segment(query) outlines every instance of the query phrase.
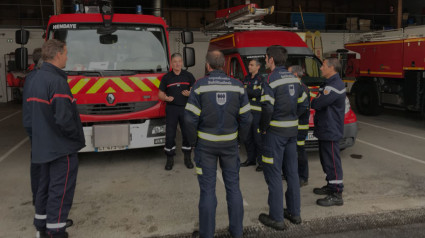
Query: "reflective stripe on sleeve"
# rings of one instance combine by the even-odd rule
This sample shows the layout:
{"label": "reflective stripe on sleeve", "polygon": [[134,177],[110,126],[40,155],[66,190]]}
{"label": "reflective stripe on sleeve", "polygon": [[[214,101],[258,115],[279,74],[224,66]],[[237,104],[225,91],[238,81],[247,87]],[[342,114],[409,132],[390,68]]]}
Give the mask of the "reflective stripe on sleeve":
{"label": "reflective stripe on sleeve", "polygon": [[308,124],[306,125],[298,125],[298,129],[301,130],[308,130],[309,129],[309,125]]}
{"label": "reflective stripe on sleeve", "polygon": [[274,163],[273,158],[274,157],[270,157],[262,156],[262,162],[270,164],[273,164]]}
{"label": "reflective stripe on sleeve", "polygon": [[253,87],[254,90],[261,89],[262,89],[261,86],[262,85],[258,85]]}
{"label": "reflective stripe on sleeve", "polygon": [[273,82],[269,84],[271,88],[275,88],[282,85],[287,84],[300,83],[299,79],[295,78],[284,78],[286,79],[281,79],[274,81]]}
{"label": "reflective stripe on sleeve", "polygon": [[250,111],[251,107],[250,108],[250,104],[246,104],[244,107],[240,108],[240,110],[239,114],[243,114],[249,111]]}
{"label": "reflective stripe on sleeve", "polygon": [[343,182],[343,180],[331,180],[327,183],[332,184],[342,184]]}
{"label": "reflective stripe on sleeve", "polygon": [[269,95],[265,95],[261,96],[261,102],[265,102],[268,101],[273,105],[274,105],[275,99],[273,98]]}
{"label": "reflective stripe on sleeve", "polygon": [[199,88],[195,89],[195,93],[198,94],[208,92],[237,92],[243,94],[244,94],[245,91],[243,87],[228,85],[209,85],[207,86],[200,86]]}
{"label": "reflective stripe on sleeve", "polygon": [[305,141],[297,141],[297,145],[300,146],[304,146],[305,145]]}
{"label": "reflective stripe on sleeve", "polygon": [[202,175],[203,174],[202,169],[203,168],[197,167],[196,168],[196,172],[198,175]]}
{"label": "reflective stripe on sleeve", "polygon": [[260,111],[261,113],[262,109],[262,108],[258,106],[255,106],[251,105],[251,110],[258,111]]}
{"label": "reflective stripe on sleeve", "polygon": [[298,126],[298,120],[290,121],[276,121],[274,120],[270,122],[271,127],[272,126],[279,127],[285,127],[285,128]]}
{"label": "reflective stripe on sleeve", "polygon": [[43,215],[35,214],[35,219],[43,220],[47,219],[47,215]]}
{"label": "reflective stripe on sleeve", "polygon": [[302,95],[299,99],[298,97],[298,103],[302,103],[307,97],[307,95],[304,91]]}
{"label": "reflective stripe on sleeve", "polygon": [[225,141],[229,141],[233,140],[237,138],[238,132],[232,133],[233,134],[221,135],[215,135],[206,133],[199,131],[198,132],[198,137],[205,140],[216,142]]}
{"label": "reflective stripe on sleeve", "polygon": [[192,104],[188,103],[187,102],[185,109],[194,113],[195,115],[200,116],[201,112],[201,110],[199,108]]}
{"label": "reflective stripe on sleeve", "polygon": [[330,86],[326,86],[324,89],[326,92],[326,90],[329,91],[333,91],[338,94],[342,94],[346,92],[346,89],[345,88],[341,90],[339,90],[335,88]]}
{"label": "reflective stripe on sleeve", "polygon": [[53,229],[62,228],[66,226],[66,222],[64,223],[48,223],[46,224],[46,228],[51,229]]}

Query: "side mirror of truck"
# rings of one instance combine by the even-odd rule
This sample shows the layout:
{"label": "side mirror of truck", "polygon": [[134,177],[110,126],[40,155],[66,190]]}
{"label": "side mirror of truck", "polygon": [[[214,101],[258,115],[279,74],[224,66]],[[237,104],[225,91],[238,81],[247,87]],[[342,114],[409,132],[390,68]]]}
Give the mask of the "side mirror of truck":
{"label": "side mirror of truck", "polygon": [[184,65],[186,68],[191,67],[195,65],[195,52],[194,48],[190,47],[183,47],[183,53]]}
{"label": "side mirror of truck", "polygon": [[99,36],[99,40],[101,44],[113,44],[117,42],[118,40],[118,36],[116,35],[109,34],[105,35],[101,35]]}
{"label": "side mirror of truck", "polygon": [[18,44],[24,45],[28,43],[29,37],[29,33],[30,35],[29,31],[25,30],[17,30],[15,33],[15,42]]}
{"label": "side mirror of truck", "polygon": [[187,31],[183,31],[181,34],[182,43],[186,45],[187,44],[192,44],[193,42],[193,32]]}
{"label": "side mirror of truck", "polygon": [[15,65],[17,70],[23,70],[27,69],[28,63],[28,52],[27,48],[23,47],[22,47],[15,50]]}

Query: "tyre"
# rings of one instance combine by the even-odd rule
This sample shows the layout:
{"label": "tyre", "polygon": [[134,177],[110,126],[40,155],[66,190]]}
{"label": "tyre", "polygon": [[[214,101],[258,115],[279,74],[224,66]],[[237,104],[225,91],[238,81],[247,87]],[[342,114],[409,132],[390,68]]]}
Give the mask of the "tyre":
{"label": "tyre", "polygon": [[381,107],[379,101],[379,97],[377,87],[372,83],[363,83],[358,86],[358,88],[355,97],[356,106],[358,110],[361,114],[368,115],[378,115],[381,111]]}

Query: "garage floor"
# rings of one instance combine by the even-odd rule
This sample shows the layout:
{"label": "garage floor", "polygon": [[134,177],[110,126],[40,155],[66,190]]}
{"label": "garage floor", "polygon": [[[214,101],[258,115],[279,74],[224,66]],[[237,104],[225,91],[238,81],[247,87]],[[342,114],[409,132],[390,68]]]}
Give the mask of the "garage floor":
{"label": "garage floor", "polygon": [[[145,149],[102,153],[88,153],[80,154],[80,164],[74,203],[70,216],[74,221],[74,226],[68,230],[71,237],[153,237],[166,235],[189,234],[198,227],[198,209],[199,189],[195,171],[186,169],[183,163],[183,155],[179,150],[174,169],[169,172],[164,170],[165,158],[162,148]],[[374,217],[385,221],[380,214],[401,214],[404,210],[416,214],[423,214],[425,206],[425,122],[418,114],[385,109],[382,115],[375,117],[367,117],[358,115],[359,127],[358,139],[354,147],[348,148],[341,153],[344,172],[344,206],[325,208],[315,205],[316,199],[322,197],[312,194],[313,188],[326,184],[317,152],[309,152],[310,170],[309,186],[301,188],[303,225],[289,226],[289,231],[309,230],[311,235],[327,232],[344,231],[335,228],[335,222],[342,221],[350,223],[350,217],[354,223],[357,217]],[[35,237],[35,230],[32,224],[34,210],[31,201],[29,170],[30,166],[30,145],[22,126],[21,120],[22,114],[19,104],[0,104],[0,238],[13,237]],[[262,173],[255,172],[255,167],[241,168],[240,177],[245,210],[244,225],[252,231],[265,232],[271,231],[261,226],[257,219],[260,212],[267,212],[267,187]],[[217,181],[217,230],[225,230],[228,224],[225,190],[220,175]],[[312,231],[311,226],[328,218],[328,222],[320,225],[321,231]],[[245,160],[246,154],[242,147],[241,152],[241,160]]]}

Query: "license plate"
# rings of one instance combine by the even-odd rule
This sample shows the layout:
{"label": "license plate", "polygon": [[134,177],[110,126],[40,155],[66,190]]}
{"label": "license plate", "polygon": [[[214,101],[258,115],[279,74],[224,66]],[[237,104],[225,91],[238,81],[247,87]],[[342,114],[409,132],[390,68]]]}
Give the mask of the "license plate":
{"label": "license plate", "polygon": [[313,141],[314,140],[318,140],[318,138],[313,135],[313,132],[308,132],[308,134],[306,140]]}
{"label": "license plate", "polygon": [[154,139],[154,144],[164,144],[165,142],[165,138],[160,138],[158,139]]}
{"label": "license plate", "polygon": [[127,149],[127,146],[107,146],[103,147],[97,147],[96,150],[98,152],[110,151],[123,150]]}

